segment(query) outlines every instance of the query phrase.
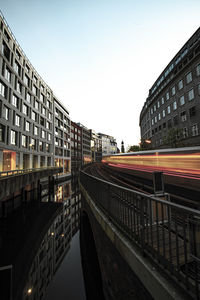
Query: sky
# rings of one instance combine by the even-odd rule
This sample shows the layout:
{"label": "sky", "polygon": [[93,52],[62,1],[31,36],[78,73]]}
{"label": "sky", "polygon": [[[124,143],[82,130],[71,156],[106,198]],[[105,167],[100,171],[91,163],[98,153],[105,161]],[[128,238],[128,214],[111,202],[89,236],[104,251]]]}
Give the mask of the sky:
{"label": "sky", "polygon": [[139,115],[150,89],[163,70],[184,44],[199,27],[200,0],[194,0],[77,0],[0,0],[0,8],[14,35],[28,58],[36,70],[68,110],[72,121],[79,122],[89,128],[115,137],[120,149],[122,139],[126,148],[130,145],[137,145],[140,141]]}

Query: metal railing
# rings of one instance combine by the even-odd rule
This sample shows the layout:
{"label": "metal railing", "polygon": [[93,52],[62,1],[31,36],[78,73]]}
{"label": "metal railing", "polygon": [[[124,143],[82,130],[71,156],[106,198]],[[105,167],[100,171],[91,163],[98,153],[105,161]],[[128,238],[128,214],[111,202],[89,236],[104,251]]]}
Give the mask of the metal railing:
{"label": "metal railing", "polygon": [[80,174],[80,181],[82,185],[96,204],[103,210],[106,215],[115,225],[121,231],[133,242],[139,246],[143,254],[151,258],[163,270],[172,278],[194,299],[200,299],[199,288],[200,290],[200,212],[153,196],[134,191],[100,179],[81,171]]}
{"label": "metal railing", "polygon": [[42,168],[37,168],[23,169],[19,169],[7,171],[4,171],[0,172],[0,179],[1,177],[6,178],[4,177],[14,175],[25,174],[34,172],[38,172],[48,170],[62,170],[62,168],[58,167],[40,167]]}

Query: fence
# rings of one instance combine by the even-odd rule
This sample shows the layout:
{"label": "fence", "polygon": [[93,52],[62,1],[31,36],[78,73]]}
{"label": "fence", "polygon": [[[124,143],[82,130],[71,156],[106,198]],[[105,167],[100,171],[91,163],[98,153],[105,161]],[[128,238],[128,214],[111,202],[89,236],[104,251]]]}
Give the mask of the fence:
{"label": "fence", "polygon": [[200,212],[153,196],[134,191],[100,179],[81,171],[80,174],[80,182],[93,200],[104,212],[107,216],[123,234],[127,236],[132,242],[137,244],[145,255],[148,256],[179,284],[193,299],[200,299],[199,291],[200,285]]}

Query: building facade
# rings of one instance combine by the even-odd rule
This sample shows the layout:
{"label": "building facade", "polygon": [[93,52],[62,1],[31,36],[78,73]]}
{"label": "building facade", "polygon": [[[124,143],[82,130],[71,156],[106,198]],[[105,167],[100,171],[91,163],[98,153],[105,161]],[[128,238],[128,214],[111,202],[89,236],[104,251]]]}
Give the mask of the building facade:
{"label": "building facade", "polygon": [[102,142],[102,156],[112,155],[117,153],[117,144],[115,139],[114,138],[114,137],[101,133],[99,133],[99,137],[101,138]]}
{"label": "building facade", "polygon": [[81,123],[77,123],[82,129],[82,165],[83,165],[87,164],[91,162],[91,139],[90,130],[82,124]]}
{"label": "building facade", "polygon": [[[200,27],[186,43],[175,56],[160,75],[149,91],[149,94],[140,114],[140,122],[141,138],[144,140],[150,140],[152,148],[163,148],[171,146],[187,146],[200,145]],[[174,144],[170,143],[170,139],[176,142]]]}
{"label": "building facade", "polygon": [[102,140],[98,133],[97,133],[92,129],[90,129],[91,141],[91,150],[92,158],[92,162],[100,162],[102,159]]}
{"label": "building facade", "polygon": [[71,121],[71,168],[72,172],[76,172],[80,170],[82,165],[82,128],[76,123]]}
{"label": "building facade", "polygon": [[[3,16],[0,13],[0,171],[7,171],[17,169],[37,168],[57,165],[59,159],[59,165],[63,165],[63,170],[70,173],[70,121],[68,112],[55,97],[53,92],[40,76],[31,64],[18,43],[15,38]],[[58,124],[54,115],[58,111],[59,116],[62,116]],[[54,145],[54,139],[59,138],[55,142],[59,144]],[[55,135],[58,131],[58,136]]]}

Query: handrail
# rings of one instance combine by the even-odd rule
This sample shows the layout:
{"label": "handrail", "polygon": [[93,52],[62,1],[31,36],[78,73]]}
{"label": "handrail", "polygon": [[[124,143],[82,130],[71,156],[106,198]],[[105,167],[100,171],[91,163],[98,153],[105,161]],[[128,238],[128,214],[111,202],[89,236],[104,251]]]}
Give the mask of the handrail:
{"label": "handrail", "polygon": [[142,252],[163,269],[180,287],[184,289],[184,292],[196,299],[200,299],[200,270],[199,266],[200,262],[200,211],[158,198],[153,195],[149,195],[117,185],[93,176],[81,170],[80,175],[80,183],[92,199],[96,204],[116,227],[131,241],[139,246]]}
{"label": "handrail", "polygon": [[1,177],[3,178],[8,177],[12,175],[26,174],[29,173],[42,171],[46,170],[50,170],[63,169],[60,167],[41,167],[43,168],[38,168],[22,169],[17,169],[8,171],[4,171],[0,172],[0,179]]}

